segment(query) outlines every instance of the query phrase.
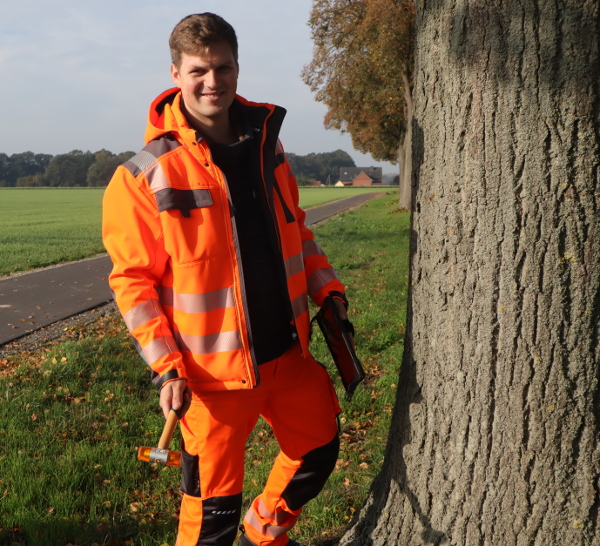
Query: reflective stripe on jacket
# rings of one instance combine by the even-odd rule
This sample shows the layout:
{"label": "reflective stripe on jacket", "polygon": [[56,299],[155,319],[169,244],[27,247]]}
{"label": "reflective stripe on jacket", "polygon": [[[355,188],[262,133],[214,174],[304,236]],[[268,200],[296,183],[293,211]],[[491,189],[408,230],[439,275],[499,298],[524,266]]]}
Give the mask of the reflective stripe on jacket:
{"label": "reflective stripe on jacket", "polygon": [[[191,129],[181,111],[179,89],[172,89],[160,95],[151,105],[145,148],[117,170],[105,193],[103,205],[103,240],[114,265],[109,281],[119,308],[142,356],[153,372],[153,381],[159,387],[169,380],[185,377],[192,388],[200,390],[222,390],[252,388],[259,383],[258,369],[252,358],[251,337],[248,331],[243,278],[240,271],[239,249],[224,176],[212,161],[207,143]],[[343,291],[343,287],[325,255],[304,223],[305,213],[298,207],[298,188],[277,136],[286,111],[274,105],[253,103],[237,96],[236,106],[245,110],[261,143],[261,172],[280,247],[294,323],[303,353],[308,351],[309,319],[307,295],[320,306],[330,291]]]}

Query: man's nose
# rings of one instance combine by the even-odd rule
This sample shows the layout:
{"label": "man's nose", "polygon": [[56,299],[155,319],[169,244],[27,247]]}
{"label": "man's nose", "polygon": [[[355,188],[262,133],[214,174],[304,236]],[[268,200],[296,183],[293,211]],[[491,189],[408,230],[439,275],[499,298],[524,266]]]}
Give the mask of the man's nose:
{"label": "man's nose", "polygon": [[205,75],[205,80],[204,82],[206,86],[212,88],[213,90],[216,86],[217,84],[217,78],[216,71],[214,70],[209,70]]}

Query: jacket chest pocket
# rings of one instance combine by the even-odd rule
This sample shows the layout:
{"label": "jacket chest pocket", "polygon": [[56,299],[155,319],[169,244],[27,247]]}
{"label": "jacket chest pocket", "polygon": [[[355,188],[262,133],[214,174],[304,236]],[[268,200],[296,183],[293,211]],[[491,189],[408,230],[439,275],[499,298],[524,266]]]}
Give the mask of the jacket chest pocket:
{"label": "jacket chest pocket", "polygon": [[195,262],[205,259],[214,253],[214,239],[207,231],[212,231],[210,218],[214,208],[213,198],[210,189],[181,190],[172,188],[168,188],[155,193],[163,227],[165,249],[175,263],[181,265]]}
{"label": "jacket chest pocket", "polygon": [[156,193],[156,196],[159,212],[172,211],[179,210],[184,218],[191,218],[190,211],[199,208],[210,206],[214,203],[209,189],[182,190],[173,188],[166,188]]}

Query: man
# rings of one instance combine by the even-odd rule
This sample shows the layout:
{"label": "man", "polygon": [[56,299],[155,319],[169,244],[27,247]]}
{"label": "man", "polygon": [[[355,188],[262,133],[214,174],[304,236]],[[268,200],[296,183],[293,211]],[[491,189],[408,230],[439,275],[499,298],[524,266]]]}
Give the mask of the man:
{"label": "man", "polygon": [[240,546],[296,546],[287,536],[306,502],[320,493],[337,460],[339,445],[336,417],[340,410],[329,376],[310,354],[307,294],[319,305],[331,294],[346,318],[344,288],[304,221],[305,214],[298,206],[298,189],[277,136],[286,111],[270,104],[252,103],[236,95],[238,72],[237,38],[232,27],[217,15],[207,13],[185,17],[173,30],[169,43],[172,56],[171,76],[176,87],[161,94],[151,105],[144,149],[117,170],[104,196],[103,240],[115,266],[109,279],[122,315],[160,391],[160,404],[166,417],[171,408],[179,412],[183,440],[182,499],[177,545],[231,546],[235,540],[241,513],[245,442],[261,414],[272,427],[281,449],[264,490],[245,514]]}

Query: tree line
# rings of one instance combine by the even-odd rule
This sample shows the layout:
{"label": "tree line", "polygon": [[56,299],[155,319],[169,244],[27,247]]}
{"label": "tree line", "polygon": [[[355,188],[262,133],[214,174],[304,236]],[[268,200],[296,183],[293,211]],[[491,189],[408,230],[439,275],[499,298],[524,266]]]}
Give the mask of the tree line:
{"label": "tree line", "polygon": [[[117,167],[135,155],[132,151],[115,154],[104,149],[94,153],[77,150],[53,156],[48,154],[36,154],[31,151],[9,155],[0,152],[0,187],[103,187],[107,185]],[[299,185],[306,185],[310,182],[316,180],[334,185],[338,180],[340,167],[356,167],[355,163],[349,154],[340,149],[333,152],[311,153],[303,156],[292,153],[286,154]]]}
{"label": "tree line", "polygon": [[136,154],[130,151],[116,154],[104,149],[94,153],[87,151],[74,150],[68,153],[54,156],[47,154],[36,154],[30,151],[11,155],[0,153],[0,187],[102,187],[107,185],[117,167]]}

